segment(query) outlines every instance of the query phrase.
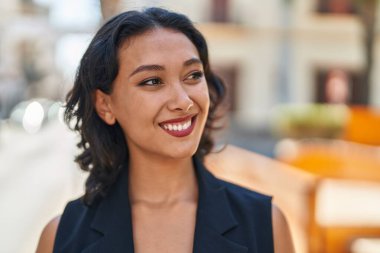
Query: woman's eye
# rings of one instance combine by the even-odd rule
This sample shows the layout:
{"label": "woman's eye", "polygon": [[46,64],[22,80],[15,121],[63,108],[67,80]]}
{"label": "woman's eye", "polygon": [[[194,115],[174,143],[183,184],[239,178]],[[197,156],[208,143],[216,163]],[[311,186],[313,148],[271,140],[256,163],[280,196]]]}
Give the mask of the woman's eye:
{"label": "woman's eye", "polygon": [[159,78],[150,78],[152,79],[145,80],[140,83],[139,82],[139,86],[157,86],[163,83],[161,81]]}
{"label": "woman's eye", "polygon": [[197,80],[201,79],[204,75],[202,71],[194,71],[196,72],[192,72],[186,79],[191,80]]}

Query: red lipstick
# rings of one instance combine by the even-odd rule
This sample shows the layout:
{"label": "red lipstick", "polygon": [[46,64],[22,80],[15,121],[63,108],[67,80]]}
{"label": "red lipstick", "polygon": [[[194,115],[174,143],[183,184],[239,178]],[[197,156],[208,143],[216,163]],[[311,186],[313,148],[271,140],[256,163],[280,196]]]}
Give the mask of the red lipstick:
{"label": "red lipstick", "polygon": [[162,122],[159,124],[162,129],[166,132],[172,136],[177,137],[183,137],[187,136],[191,134],[194,128],[196,121],[196,115],[191,115],[186,117],[169,120]]}

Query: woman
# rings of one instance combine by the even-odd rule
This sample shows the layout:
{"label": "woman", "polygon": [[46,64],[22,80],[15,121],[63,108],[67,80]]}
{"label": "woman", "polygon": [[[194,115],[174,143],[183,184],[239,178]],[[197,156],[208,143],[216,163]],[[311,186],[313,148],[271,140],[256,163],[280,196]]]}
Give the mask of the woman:
{"label": "woman", "polygon": [[211,131],[216,109],[221,102],[225,91],[223,83],[210,71],[206,41],[185,16],[158,8],[151,8],[141,12],[133,11],[123,13],[111,19],[97,33],[82,58],[73,89],[68,95],[65,116],[66,122],[81,134],[79,146],[84,151],[75,159],[82,169],[90,172],[83,198],[70,202],[66,207],[62,216],[51,221],[43,230],[37,252],[164,252],[171,253],[208,252],[212,253],[229,252],[274,252],[293,252],[287,225],[281,212],[271,205],[271,198],[217,179],[202,166],[202,159],[212,149]]}

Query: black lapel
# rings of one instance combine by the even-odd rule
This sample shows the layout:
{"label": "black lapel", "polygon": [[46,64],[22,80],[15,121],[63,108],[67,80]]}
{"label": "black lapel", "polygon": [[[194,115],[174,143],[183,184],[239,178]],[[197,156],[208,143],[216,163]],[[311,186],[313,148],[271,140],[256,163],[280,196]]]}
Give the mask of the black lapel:
{"label": "black lapel", "polygon": [[237,228],[238,224],[231,209],[229,201],[226,194],[225,188],[220,183],[203,165],[196,157],[194,160],[194,165],[196,169],[198,179],[199,195],[194,244],[194,253],[209,253],[213,252],[224,253],[243,253],[248,252],[248,248],[244,245],[240,245],[230,240],[226,237],[226,234],[233,229]]}
{"label": "black lapel", "polygon": [[[244,253],[248,252],[248,248],[244,245],[240,245],[232,241],[225,237],[228,232],[236,228],[238,224],[231,209],[224,187],[220,185],[219,181],[209,172],[197,158],[194,158],[194,165],[198,179],[199,195],[194,242],[194,253]],[[128,194],[128,170],[126,166],[122,171],[114,186],[104,199],[100,202],[91,226],[91,228],[103,234],[103,237],[83,250],[82,253],[101,253],[105,252],[120,253],[134,253],[131,210]]]}
{"label": "black lapel", "polygon": [[132,228],[131,211],[128,194],[128,170],[125,166],[122,170],[120,175],[110,192],[100,203],[91,226],[91,228],[105,235],[98,241],[86,248],[82,253],[93,253],[97,252],[101,253],[105,252],[120,253],[134,253]]}

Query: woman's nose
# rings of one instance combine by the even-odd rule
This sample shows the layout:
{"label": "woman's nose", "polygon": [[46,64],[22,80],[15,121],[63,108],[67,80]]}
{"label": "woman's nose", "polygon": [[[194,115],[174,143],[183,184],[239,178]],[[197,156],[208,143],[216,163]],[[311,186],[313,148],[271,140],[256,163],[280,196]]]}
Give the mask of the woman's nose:
{"label": "woman's nose", "polygon": [[185,88],[183,84],[179,83],[178,84],[172,85],[170,93],[170,98],[168,102],[168,108],[169,110],[182,111],[186,112],[192,108],[193,102],[189,95],[188,91]]}

